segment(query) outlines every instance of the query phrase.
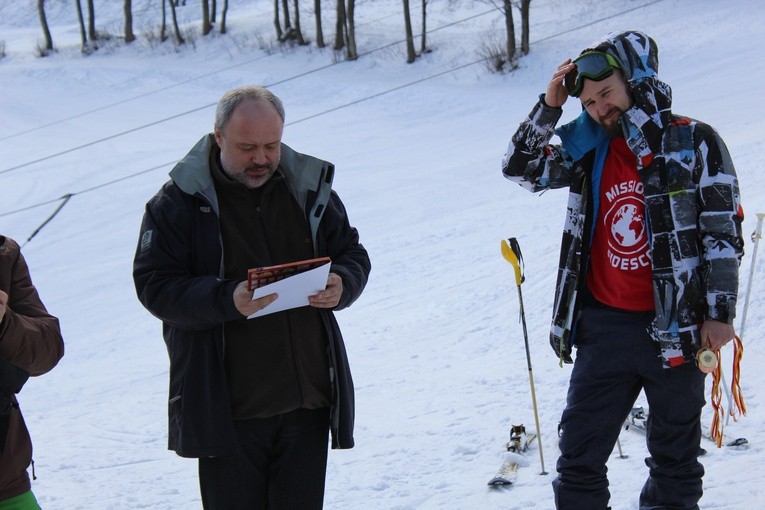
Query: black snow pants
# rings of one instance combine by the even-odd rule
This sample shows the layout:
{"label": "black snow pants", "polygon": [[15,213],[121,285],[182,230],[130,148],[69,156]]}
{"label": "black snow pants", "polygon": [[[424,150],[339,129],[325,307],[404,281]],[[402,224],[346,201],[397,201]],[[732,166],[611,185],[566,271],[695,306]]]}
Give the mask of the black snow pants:
{"label": "black snow pants", "polygon": [[566,406],[561,419],[560,456],[557,463],[558,477],[553,482],[557,510],[606,510],[610,499],[606,464],[625,421],[641,390],[645,392],[649,409],[647,437],[649,476],[640,494],[640,510],[698,509],[698,501],[702,495],[703,466],[697,460],[701,437],[700,418],[704,400],[704,375],[695,365],[687,364],[669,369],[662,368],[658,347],[646,331],[653,318],[653,312],[626,312],[598,305],[587,305],[580,313],[577,325],[577,355],[570,379]]}

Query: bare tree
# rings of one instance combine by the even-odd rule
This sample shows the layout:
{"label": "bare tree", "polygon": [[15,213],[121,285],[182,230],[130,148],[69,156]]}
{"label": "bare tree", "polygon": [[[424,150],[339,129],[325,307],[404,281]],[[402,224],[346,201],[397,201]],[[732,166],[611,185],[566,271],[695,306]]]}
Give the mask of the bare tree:
{"label": "bare tree", "polygon": [[98,35],[95,26],[95,15],[94,0],[88,0],[87,4],[88,8],[88,38],[94,46],[98,38]]}
{"label": "bare tree", "polygon": [[44,53],[41,53],[41,56],[45,56],[54,49],[51,35],[47,21],[44,8],[44,0],[38,0],[37,7],[38,5],[38,14],[40,18],[42,28],[45,41],[45,45],[43,49]]}
{"label": "bare tree", "polygon": [[346,15],[346,33],[347,37],[346,46],[346,56],[348,60],[356,60],[358,57],[355,38],[355,23],[354,18],[355,4],[355,0],[347,0]]}
{"label": "bare tree", "polygon": [[161,16],[162,18],[159,39],[160,37],[160,42],[164,42],[166,39],[166,3],[169,1],[170,5],[174,7],[174,0],[165,0],[161,0]]}
{"label": "bare tree", "polygon": [[85,29],[82,7],[80,0],[75,0],[75,4],[80,31],[81,39],[81,53],[90,53],[90,49],[88,44],[87,35]]}
{"label": "bare tree", "polygon": [[335,42],[332,48],[337,51],[346,47],[346,60],[354,60],[358,58],[355,39],[355,27],[354,18],[355,0],[347,0],[347,6],[344,0],[337,0],[336,6],[337,16],[335,34]]}
{"label": "bare tree", "polygon": [[345,31],[346,19],[345,0],[336,0],[336,14],[335,37],[333,48],[337,52],[345,46]]}
{"label": "bare tree", "polygon": [[208,0],[201,0],[202,6],[202,34],[206,35],[210,33],[212,29],[210,18]]}
{"label": "bare tree", "polygon": [[299,5],[299,0],[293,0],[294,17],[295,21],[293,37],[299,45],[306,45],[307,43],[302,34],[300,22]]}
{"label": "bare tree", "polygon": [[326,46],[324,40],[323,35],[321,15],[321,0],[314,0],[314,8],[316,28],[316,43],[319,48],[323,48]]}
{"label": "bare tree", "polygon": [[[503,0],[501,7],[497,6],[503,13],[505,17],[505,24],[507,33],[506,52],[506,56],[507,62],[511,70],[517,68],[517,60],[519,56],[528,54],[530,49],[530,24],[529,20],[530,4],[531,0]],[[514,23],[512,10],[513,4],[520,9],[521,19],[521,48],[519,53],[517,49],[516,43]],[[497,5],[496,0],[490,0],[495,5]]]}
{"label": "bare tree", "polygon": [[[274,0],[274,8],[275,16],[274,20],[277,36],[277,40],[284,42],[288,40],[295,39],[302,40],[302,34],[298,34],[292,27],[289,10],[289,0],[281,0],[282,18],[284,21],[284,25],[283,30],[280,22],[280,13],[279,15],[280,4],[279,0]],[[299,30],[299,14],[296,12],[298,27]],[[297,0],[293,0],[295,4],[295,8],[297,12]]]}
{"label": "bare tree", "polygon": [[[177,44],[183,44],[186,42],[181,35],[177,21],[176,10],[176,4],[171,0],[167,0],[170,2],[171,10],[171,14],[174,32],[175,37]],[[162,0],[163,4],[165,0]]]}
{"label": "bare tree", "polygon": [[[135,36],[133,32],[132,13],[132,0],[125,0],[124,5],[125,27],[124,32],[125,42],[130,43],[135,40]],[[164,0],[163,1],[163,12],[164,10]],[[163,25],[164,23],[164,13],[163,15]]]}
{"label": "bare tree", "polygon": [[226,33],[226,16],[228,8],[228,0],[223,0],[223,4],[221,12],[221,21],[219,30],[221,34]]}
{"label": "bare tree", "polygon": [[283,12],[284,24],[285,37],[291,38],[292,29],[289,10],[289,4],[288,0],[282,0],[282,8]]}
{"label": "bare tree", "polygon": [[426,28],[427,8],[428,0],[422,0],[421,3],[422,23],[421,24],[421,41],[420,54],[429,52],[429,49],[427,48],[426,37],[427,32]]}
{"label": "bare tree", "polygon": [[521,0],[521,21],[522,25],[521,48],[522,55],[527,55],[530,50],[530,24],[529,22],[530,0]]}
{"label": "bare tree", "polygon": [[506,47],[507,57],[507,61],[511,69],[515,69],[517,65],[515,34],[511,0],[503,0],[503,10],[505,17],[505,22],[507,34],[507,42]]}
{"label": "bare tree", "polygon": [[274,23],[276,32],[277,40],[281,41],[283,36],[283,32],[281,26],[279,10],[279,0],[274,0]]}
{"label": "bare tree", "polygon": [[405,28],[407,54],[407,63],[413,63],[416,59],[416,54],[414,46],[413,32],[410,14],[410,4],[409,0],[403,0]]}
{"label": "bare tree", "polygon": [[213,24],[216,22],[216,15],[217,5],[216,0],[210,0],[210,23]]}

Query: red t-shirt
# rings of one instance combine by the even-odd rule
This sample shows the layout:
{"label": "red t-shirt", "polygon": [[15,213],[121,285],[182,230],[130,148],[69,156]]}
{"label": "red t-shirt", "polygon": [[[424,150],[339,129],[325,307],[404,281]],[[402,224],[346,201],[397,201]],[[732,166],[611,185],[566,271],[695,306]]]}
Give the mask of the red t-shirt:
{"label": "red t-shirt", "polygon": [[651,257],[645,218],[645,203],[643,187],[637,172],[636,159],[623,138],[614,138],[611,142],[601,178],[599,211],[592,242],[587,283],[592,294],[599,302],[615,308],[633,311],[648,311],[654,309],[652,285]]}

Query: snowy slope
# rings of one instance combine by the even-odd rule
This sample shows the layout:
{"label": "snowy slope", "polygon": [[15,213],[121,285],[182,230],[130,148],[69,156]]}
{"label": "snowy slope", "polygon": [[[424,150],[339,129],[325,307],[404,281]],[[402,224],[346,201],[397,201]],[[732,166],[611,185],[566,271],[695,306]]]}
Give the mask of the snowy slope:
{"label": "snowy slope", "polygon": [[[367,291],[353,307],[339,314],[354,374],[357,405],[356,449],[330,452],[325,506],[329,509],[550,509],[557,451],[556,432],[570,368],[560,368],[546,341],[566,191],[533,195],[501,177],[499,166],[509,138],[561,61],[612,30],[641,29],[656,39],[660,49],[660,76],[674,88],[674,111],[709,122],[725,138],[738,170],[746,214],[745,235],[755,230],[757,212],[765,212],[765,176],[759,165],[765,148],[763,31],[765,9],[758,0],[723,3],[712,0],[538,0],[532,3],[531,52],[512,75],[490,75],[478,61],[477,44],[483,35],[504,30],[501,15],[486,1],[429,0],[430,53],[408,66],[400,40],[403,34],[398,0],[357,0],[357,35],[362,56],[357,62],[336,62],[331,51],[310,47],[267,52],[273,29],[269,2],[230,2],[227,34],[177,50],[171,43],[153,49],[140,34],[158,14],[158,1],[133,0],[137,43],[127,48],[111,44],[86,58],[79,53],[79,34],[70,0],[46,1],[57,54],[41,60],[32,54],[41,35],[34,2],[0,1],[0,38],[7,54],[0,62],[0,232],[23,243],[59,205],[58,197],[73,195],[62,211],[23,248],[47,308],[61,319],[68,352],[56,370],[27,384],[19,397],[35,444],[36,479],[32,487],[45,509],[199,509],[195,462],[166,451],[167,360],[159,323],[136,302],[130,272],[144,204],[166,180],[169,169],[212,126],[213,106],[226,89],[245,83],[270,84],[288,108],[284,141],[298,150],[329,159],[338,166],[335,183],[372,258],[373,269]],[[704,509],[758,508],[765,494],[759,475],[765,456],[762,444],[765,346],[760,326],[765,320],[765,247],[759,247],[747,319],[742,381],[749,416],[726,427],[726,438],[745,436],[754,444],[746,452],[707,446]],[[496,468],[512,421],[534,426],[517,291],[510,266],[500,257],[500,239],[517,236],[525,255],[527,281],[522,286],[539,409],[546,476],[535,449],[511,491],[491,491],[484,485]],[[625,432],[620,441],[627,458],[609,461],[613,509],[633,509],[646,474],[642,437]],[[96,1],[98,28],[119,32],[122,2]],[[748,240],[741,272],[742,303],[748,285],[754,245]],[[198,33],[198,3],[190,2],[178,12]],[[332,2],[324,2],[325,38],[333,25]],[[312,12],[302,12],[303,30],[313,38]],[[580,106],[568,104],[563,119],[574,118]],[[709,426],[712,411],[706,408],[703,423]]]}

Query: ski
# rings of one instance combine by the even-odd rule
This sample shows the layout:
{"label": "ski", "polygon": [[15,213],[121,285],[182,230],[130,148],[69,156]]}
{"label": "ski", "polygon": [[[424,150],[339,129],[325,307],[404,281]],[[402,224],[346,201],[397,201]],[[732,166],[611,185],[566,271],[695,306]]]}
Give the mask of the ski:
{"label": "ski", "polygon": [[502,487],[511,485],[515,483],[517,477],[518,467],[528,465],[528,461],[522,453],[527,451],[531,442],[536,438],[536,434],[526,432],[525,425],[520,425],[513,425],[511,428],[510,440],[506,446],[506,452],[504,452],[502,464],[494,476],[489,481],[487,485],[491,487]]}
{"label": "ski", "polygon": [[645,434],[647,426],[647,413],[645,412],[643,407],[634,407],[625,421],[624,426],[625,430],[634,430]]}
{"label": "ski", "polygon": [[[634,407],[625,421],[624,426],[625,430],[631,430],[645,434],[646,434],[648,414],[643,407]],[[733,440],[727,443],[725,446],[736,449],[748,449],[748,439],[741,437]],[[699,456],[702,456],[708,452],[703,448],[700,448]],[[710,440],[712,439],[705,434],[702,436]]]}

